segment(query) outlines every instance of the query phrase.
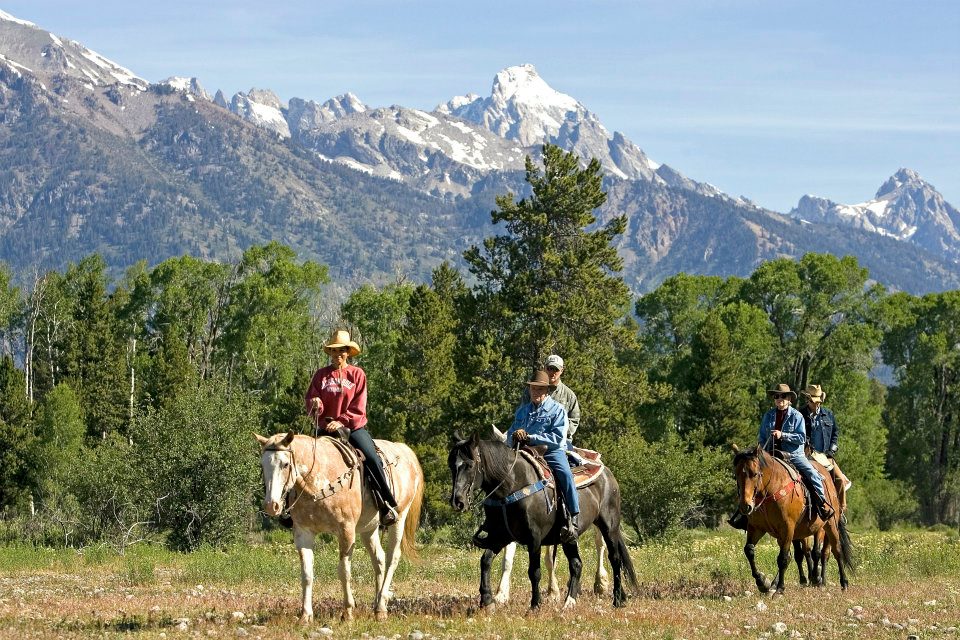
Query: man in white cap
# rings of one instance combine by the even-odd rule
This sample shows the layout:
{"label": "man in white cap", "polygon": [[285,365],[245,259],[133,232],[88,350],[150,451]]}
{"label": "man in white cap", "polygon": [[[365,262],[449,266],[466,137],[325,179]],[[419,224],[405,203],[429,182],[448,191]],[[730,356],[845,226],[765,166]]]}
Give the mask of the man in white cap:
{"label": "man in white cap", "polygon": [[549,377],[550,384],[556,387],[550,394],[553,399],[564,407],[567,413],[568,425],[567,437],[568,443],[572,443],[573,435],[579,426],[580,418],[580,407],[576,394],[567,386],[561,382],[561,377],[564,371],[564,362],[561,356],[552,353],[546,359],[544,365]]}

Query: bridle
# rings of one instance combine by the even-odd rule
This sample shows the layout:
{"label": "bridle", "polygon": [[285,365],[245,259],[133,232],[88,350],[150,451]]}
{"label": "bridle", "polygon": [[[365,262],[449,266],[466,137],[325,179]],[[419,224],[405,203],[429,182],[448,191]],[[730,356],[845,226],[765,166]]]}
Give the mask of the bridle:
{"label": "bridle", "polygon": [[[470,458],[473,463],[473,473],[468,486],[464,502],[466,509],[470,508],[472,494],[482,490],[482,481],[480,487],[478,487],[478,478],[484,477],[483,472],[483,463],[479,445],[475,447],[470,446]],[[519,458],[519,445],[514,447],[514,459],[503,478],[492,490],[485,494],[483,498],[479,503],[482,504],[501,488],[510,476]],[[453,485],[455,490],[457,483],[457,478],[460,472],[455,464],[454,469]],[[458,450],[457,457],[461,458],[461,449],[463,444],[455,446]]]}
{"label": "bridle", "polygon": [[294,499],[292,504],[287,505],[287,497],[296,485],[298,480],[302,479],[296,460],[296,456],[292,447],[283,448],[273,445],[263,449],[261,454],[269,452],[286,452],[290,454],[290,467],[283,485],[284,489],[280,497],[280,501],[283,506],[280,516],[288,516],[293,508],[305,491],[301,490]]}

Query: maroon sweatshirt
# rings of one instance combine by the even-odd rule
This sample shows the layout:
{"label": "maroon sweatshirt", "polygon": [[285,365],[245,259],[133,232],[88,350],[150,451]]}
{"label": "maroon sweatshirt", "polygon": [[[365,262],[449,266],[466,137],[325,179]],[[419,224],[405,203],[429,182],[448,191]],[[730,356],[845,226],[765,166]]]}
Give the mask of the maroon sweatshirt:
{"label": "maroon sweatshirt", "polygon": [[305,402],[308,413],[312,415],[311,400],[319,396],[323,405],[320,413],[321,425],[335,420],[341,423],[352,431],[364,427],[367,421],[366,410],[367,393],[366,376],[361,368],[349,364],[343,369],[336,369],[331,364],[316,371],[306,393]]}

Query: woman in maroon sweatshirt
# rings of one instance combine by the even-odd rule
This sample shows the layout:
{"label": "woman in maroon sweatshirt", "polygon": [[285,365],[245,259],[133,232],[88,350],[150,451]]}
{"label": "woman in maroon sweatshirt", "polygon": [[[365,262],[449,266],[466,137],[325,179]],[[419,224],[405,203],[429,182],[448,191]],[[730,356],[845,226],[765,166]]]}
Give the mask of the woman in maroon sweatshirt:
{"label": "woman in maroon sweatshirt", "polygon": [[372,438],[366,428],[367,419],[366,412],[367,389],[365,372],[359,367],[348,363],[348,358],[359,355],[360,349],[346,330],[335,330],[324,350],[330,356],[331,364],[316,371],[305,396],[305,402],[308,413],[318,418],[320,427],[333,434],[342,429],[349,431],[349,443],[362,452],[366,459],[364,463],[366,471],[373,481],[373,490],[379,493],[384,505],[380,513],[381,526],[393,525],[397,521],[396,501],[387,483],[382,463]]}

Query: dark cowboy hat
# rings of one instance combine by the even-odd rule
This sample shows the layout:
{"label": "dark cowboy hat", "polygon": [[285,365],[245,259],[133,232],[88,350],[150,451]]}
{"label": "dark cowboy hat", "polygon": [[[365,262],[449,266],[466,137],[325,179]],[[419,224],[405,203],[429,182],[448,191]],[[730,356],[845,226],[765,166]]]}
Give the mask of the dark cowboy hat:
{"label": "dark cowboy hat", "polygon": [[529,382],[525,383],[529,386],[540,386],[547,387],[551,393],[556,389],[556,385],[550,384],[549,375],[545,370],[536,370]]}
{"label": "dark cowboy hat", "polygon": [[767,389],[767,395],[771,397],[778,394],[788,394],[792,396],[792,401],[796,401],[798,395],[790,389],[789,385],[784,383],[780,383],[773,389]]}

